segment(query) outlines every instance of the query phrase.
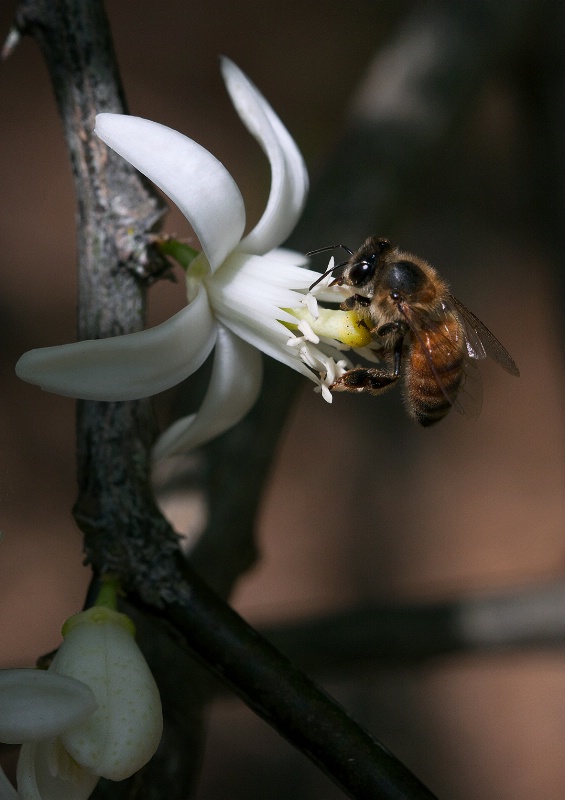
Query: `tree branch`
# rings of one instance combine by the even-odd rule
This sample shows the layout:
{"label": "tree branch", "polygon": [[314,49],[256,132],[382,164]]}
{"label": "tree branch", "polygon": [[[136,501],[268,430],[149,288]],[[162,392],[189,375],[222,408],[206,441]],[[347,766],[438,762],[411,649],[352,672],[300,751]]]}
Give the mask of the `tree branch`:
{"label": "tree branch", "polygon": [[[156,192],[125,160],[112,153],[93,134],[95,114],[102,111],[122,113],[126,110],[107,21],[101,2],[73,0],[21,0],[16,12],[16,26],[21,33],[31,35],[39,44],[51,76],[69,150],[75,186],[78,214],[78,275],[79,293],[78,338],[100,338],[142,330],[145,318],[145,286],[133,269],[161,263],[151,245],[150,233],[166,211]],[[156,431],[150,401],[131,403],[78,402],[77,445],[79,496],[73,513],[84,533],[87,558],[97,572],[132,572],[147,583],[147,590],[159,594],[159,580],[167,573],[166,558],[177,549],[177,539],[164,522],[153,501],[149,486],[150,463],[148,453]],[[161,540],[147,543],[143,531],[152,517]],[[149,552],[140,558],[140,547],[152,547],[153,567],[148,572]]]}

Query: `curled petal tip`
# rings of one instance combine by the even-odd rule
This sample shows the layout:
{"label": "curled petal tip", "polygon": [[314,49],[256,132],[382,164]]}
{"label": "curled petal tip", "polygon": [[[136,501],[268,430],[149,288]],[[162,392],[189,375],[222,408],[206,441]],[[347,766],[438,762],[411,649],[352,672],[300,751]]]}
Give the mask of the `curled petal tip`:
{"label": "curled petal tip", "polygon": [[296,224],[305,204],[309,184],[307,170],[302,156],[295,142],[279,118],[265,98],[248,78],[230,59],[223,57],[221,63],[222,73],[233,104],[241,120],[256,139],[267,156],[271,167],[271,189],[266,209],[256,226],[241,242],[238,249],[245,252],[263,254],[279,246],[290,235]]}
{"label": "curled petal tip", "polygon": [[14,25],[10,30],[6,39],[0,51],[0,60],[5,61],[15,50],[22,38],[21,32]]}

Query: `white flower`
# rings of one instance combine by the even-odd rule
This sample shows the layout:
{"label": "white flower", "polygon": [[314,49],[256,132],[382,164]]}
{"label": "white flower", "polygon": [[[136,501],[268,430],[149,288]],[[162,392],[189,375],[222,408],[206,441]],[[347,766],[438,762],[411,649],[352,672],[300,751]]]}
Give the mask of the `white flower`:
{"label": "white flower", "polygon": [[[24,764],[23,785],[19,785],[19,795],[0,768],[0,800],[15,800],[34,797],[46,798],[58,795],[58,788],[62,790],[60,797],[88,797],[98,781],[98,777],[77,769],[76,780],[71,784],[55,774],[43,780],[38,775],[35,781],[32,775],[34,768],[27,765],[32,752],[54,749],[56,738],[66,730],[82,722],[96,710],[98,704],[91,688],[81,681],[57,673],[30,669],[11,669],[0,671],[0,741],[11,744],[25,743],[18,765],[18,773],[22,759]],[[46,782],[54,789],[53,793],[43,791]],[[37,790],[30,788],[35,783]]]}
{"label": "white flower", "polygon": [[158,746],[162,730],[162,715],[158,689],[134,638],[133,624],[126,616],[105,607],[95,607],[70,617],[63,629],[64,640],[47,672],[36,670],[6,670],[0,672],[0,742],[23,743],[17,767],[17,794],[0,771],[0,800],[87,800],[100,777],[121,780],[135,773],[151,758]]}
{"label": "white flower", "polygon": [[[272,176],[270,194],[265,212],[251,232],[244,236],[245,210],[239,189],[221,163],[201,146],[174,130],[141,118],[111,114],[98,114],[95,133],[107,144],[161,188],[176,203],[194,228],[203,250],[189,266],[187,276],[188,305],[165,323],[139,333],[30,351],[21,358],[16,367],[17,375],[50,391],[86,399],[114,401],[136,399],[156,394],[182,381],[198,369],[215,346],[214,364],[209,389],[198,413],[173,424],[158,441],[153,455],[158,458],[190,449],[227,430],[245,415],[257,398],[262,378],[261,351],[297,370],[321,386],[327,400],[331,401],[328,383],[348,365],[330,337],[316,344],[309,332],[294,343],[295,309],[308,302],[310,308],[317,308],[305,294],[317,275],[301,266],[304,256],[278,248],[294,228],[306,199],[308,179],[302,156],[286,129],[262,95],[231,61],[222,59],[223,76],[237,112],[269,158]],[[331,297],[339,300],[339,289],[335,286]]]}

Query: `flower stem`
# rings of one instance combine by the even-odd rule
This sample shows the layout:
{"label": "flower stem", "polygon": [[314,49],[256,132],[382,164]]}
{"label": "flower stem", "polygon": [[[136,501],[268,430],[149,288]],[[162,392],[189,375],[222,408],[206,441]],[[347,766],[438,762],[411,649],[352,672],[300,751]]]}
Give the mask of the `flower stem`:
{"label": "flower stem", "polygon": [[186,271],[194,258],[199,255],[199,251],[176,239],[167,237],[157,242],[156,247],[162,255],[174,258],[181,266]]}
{"label": "flower stem", "polygon": [[98,607],[103,606],[117,611],[117,597],[121,590],[119,580],[114,576],[106,575],[102,577],[102,585],[96,599],[94,605]]}

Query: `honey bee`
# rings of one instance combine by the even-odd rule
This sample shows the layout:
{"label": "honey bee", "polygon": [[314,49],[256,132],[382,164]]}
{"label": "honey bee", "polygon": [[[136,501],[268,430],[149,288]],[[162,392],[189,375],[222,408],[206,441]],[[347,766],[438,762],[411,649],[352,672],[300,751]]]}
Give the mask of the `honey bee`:
{"label": "honey bee", "polygon": [[378,395],[390,388],[403,376],[405,402],[409,415],[423,426],[429,426],[439,421],[453,408],[476,418],[480,412],[482,399],[480,377],[475,361],[490,357],[511,375],[519,376],[519,369],[509,353],[480,320],[449,292],[447,286],[432,266],[422,259],[399,249],[386,239],[371,235],[355,253],[343,245],[311,251],[309,255],[341,247],[350,254],[349,259],[328,271],[312,285],[311,289],[330,273],[338,272],[331,284],[350,287],[356,291],[341,304],[342,309],[359,311],[375,342],[371,346],[385,366],[378,367],[359,367],[348,370],[329,387],[333,391],[363,392]]}

